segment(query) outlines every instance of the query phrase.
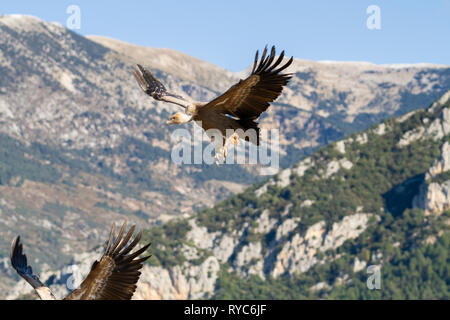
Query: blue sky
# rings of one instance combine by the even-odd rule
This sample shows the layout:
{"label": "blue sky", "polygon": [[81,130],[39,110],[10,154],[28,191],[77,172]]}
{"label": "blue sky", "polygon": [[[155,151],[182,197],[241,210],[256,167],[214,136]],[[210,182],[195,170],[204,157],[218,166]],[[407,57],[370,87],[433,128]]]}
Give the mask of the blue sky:
{"label": "blue sky", "polygon": [[[31,14],[48,21],[56,21],[65,25],[69,16],[66,12],[68,5],[78,5],[81,10],[81,29],[75,31],[84,35],[92,34],[106,36],[145,46],[172,48],[213,63],[232,71],[239,71],[249,66],[256,49],[273,44],[294,57],[311,60],[367,61],[379,64],[390,63],[412,63],[423,62],[450,64],[450,0],[417,1],[397,0],[352,0],[333,1],[329,0],[301,1],[237,0],[193,0],[189,1],[173,0],[144,1],[140,0],[52,1],[47,0],[37,1],[14,0],[1,2],[0,14]],[[369,5],[376,5],[380,8],[381,30],[369,30],[365,24],[369,16],[365,11]]]}

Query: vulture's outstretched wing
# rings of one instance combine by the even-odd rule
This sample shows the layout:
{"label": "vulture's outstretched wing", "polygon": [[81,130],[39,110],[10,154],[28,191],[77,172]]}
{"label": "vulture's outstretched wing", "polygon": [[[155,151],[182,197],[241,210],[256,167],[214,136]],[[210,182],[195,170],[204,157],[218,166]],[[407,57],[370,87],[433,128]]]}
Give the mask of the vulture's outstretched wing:
{"label": "vulture's outstretched wing", "polygon": [[187,98],[168,92],[164,85],[147,69],[138,64],[133,68],[133,74],[141,88],[146,94],[150,96],[159,101],[163,101],[176,104],[186,108],[191,105],[193,101],[191,101]]}
{"label": "vulture's outstretched wing", "polygon": [[284,50],[275,62],[275,48],[273,45],[270,55],[267,57],[267,46],[264,50],[258,65],[258,50],[256,53],[252,71],[250,76],[246,80],[241,80],[220,96],[205,105],[199,109],[199,115],[201,118],[201,113],[212,112],[231,115],[242,120],[255,120],[269,107],[270,103],[276,100],[291,77],[291,74],[282,74],[280,73],[292,64],[293,56],[283,65],[282,64],[284,57]]}
{"label": "vulture's outstretched wing", "polygon": [[55,300],[55,298],[48,287],[45,286],[33,272],[31,266],[28,265],[26,256],[23,252],[23,248],[20,240],[20,236],[17,236],[12,242],[10,250],[10,258],[12,266],[22,278],[26,280],[35,290],[39,296],[43,300]]}
{"label": "vulture's outstretched wing", "polygon": [[141,274],[139,270],[143,267],[143,263],[151,256],[147,256],[139,259],[138,256],[147,250],[150,245],[150,243],[133,253],[129,253],[137,245],[141,238],[143,232],[139,232],[133,241],[129,243],[135,229],[134,224],[125,236],[124,233],[127,223],[126,219],[115,241],[113,242],[115,230],[115,225],[113,224],[106,249],[100,261],[95,261],[87,277],[80,286],[80,288],[75,290],[66,297],[65,300],[130,300],[136,289],[136,284]]}

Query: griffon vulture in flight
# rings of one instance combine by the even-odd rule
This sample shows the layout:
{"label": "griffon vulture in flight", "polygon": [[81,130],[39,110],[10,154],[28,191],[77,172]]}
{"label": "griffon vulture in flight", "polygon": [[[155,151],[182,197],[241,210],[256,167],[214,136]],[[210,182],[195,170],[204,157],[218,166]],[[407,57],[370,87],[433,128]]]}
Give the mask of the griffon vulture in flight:
{"label": "griffon vulture in flight", "polygon": [[[131,243],[130,240],[135,230],[134,224],[125,235],[125,230],[127,221],[125,220],[114,242],[115,224],[112,226],[108,242],[104,253],[100,260],[94,262],[88,275],[79,288],[74,290],[63,299],[66,300],[130,300],[136,289],[136,284],[141,274],[139,270],[142,268],[143,264],[150,256],[139,258],[137,257],[147,250],[150,245],[150,243],[132,253],[129,252],[134,249],[140,240],[143,232],[141,230]],[[22,249],[22,245],[20,242],[20,235],[13,240],[11,247],[10,256],[12,266],[18,273],[24,279],[31,285],[42,300],[55,300],[55,296],[52,293],[49,288],[45,286],[33,272],[31,267],[27,263],[27,258]]]}
{"label": "griffon vulture in flight", "polygon": [[[198,123],[208,133],[212,129],[217,129],[222,138],[218,149],[225,160],[227,141],[232,140],[236,145],[240,137],[259,146],[259,128],[256,119],[269,107],[270,103],[276,100],[293,74],[280,73],[292,64],[293,56],[283,65],[284,50],[276,60],[274,45],[269,56],[266,47],[259,61],[257,51],[250,76],[246,80],[241,80],[230,88],[226,92],[209,102],[197,102],[167,91],[164,85],[146,69],[139,64],[134,67],[133,73],[137,81],[144,92],[156,100],[177,104],[185,108],[185,113],[178,112],[171,116],[167,124],[180,124],[189,122],[193,120]],[[216,165],[218,162],[218,156],[216,152]]]}

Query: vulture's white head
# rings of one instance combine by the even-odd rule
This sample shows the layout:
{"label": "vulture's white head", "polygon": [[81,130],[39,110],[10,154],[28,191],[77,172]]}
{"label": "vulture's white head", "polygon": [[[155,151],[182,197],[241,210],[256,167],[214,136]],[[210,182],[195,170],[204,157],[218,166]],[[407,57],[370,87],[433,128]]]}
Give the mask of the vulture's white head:
{"label": "vulture's white head", "polygon": [[170,117],[170,118],[166,123],[167,125],[176,124],[181,124],[186,123],[192,120],[192,118],[184,113],[178,112],[176,113]]}

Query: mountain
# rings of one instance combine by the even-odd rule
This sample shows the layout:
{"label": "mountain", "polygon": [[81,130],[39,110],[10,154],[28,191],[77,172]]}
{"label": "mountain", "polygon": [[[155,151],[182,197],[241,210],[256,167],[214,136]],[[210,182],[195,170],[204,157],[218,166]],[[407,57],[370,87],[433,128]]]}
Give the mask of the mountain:
{"label": "mountain", "polygon": [[[57,268],[71,261],[73,254],[85,252],[105,239],[111,222],[121,223],[123,216],[145,228],[176,218],[188,217],[199,209],[210,207],[262,179],[253,166],[176,165],[170,159],[173,143],[171,135],[174,129],[163,124],[178,107],[149,100],[140,90],[131,73],[131,66],[137,62],[148,65],[170,90],[182,93],[198,100],[210,100],[239,79],[238,75],[173,50],[145,48],[100,37],[83,37],[55,23],[49,23],[28,15],[0,15],[0,235],[2,239],[11,239],[19,233],[23,236],[38,271]],[[437,65],[380,66],[367,63],[315,62],[295,59],[291,70],[294,74],[290,85],[262,119],[263,128],[280,128],[281,167],[289,167],[318,148],[389,117],[401,115],[429,104],[450,87],[450,67]],[[5,269],[9,248],[8,240],[0,243],[0,258]],[[13,281],[0,273],[1,285],[9,286]],[[251,63],[254,57],[244,57]]]}
{"label": "mountain", "polygon": [[[415,111],[398,118],[393,118],[323,148],[279,174],[187,219],[180,219],[146,231],[145,238],[153,242],[152,257],[144,268],[135,299],[142,299],[324,299],[450,299],[450,90],[426,110]],[[94,252],[76,256],[70,265],[57,272],[47,271],[45,277],[59,295],[66,293],[65,285],[75,265],[84,277],[88,272],[90,263],[101,253],[101,248]],[[29,298],[30,287],[25,289],[23,280],[11,292],[9,298]],[[375,271],[380,270],[380,290],[367,288],[368,279]]]}

